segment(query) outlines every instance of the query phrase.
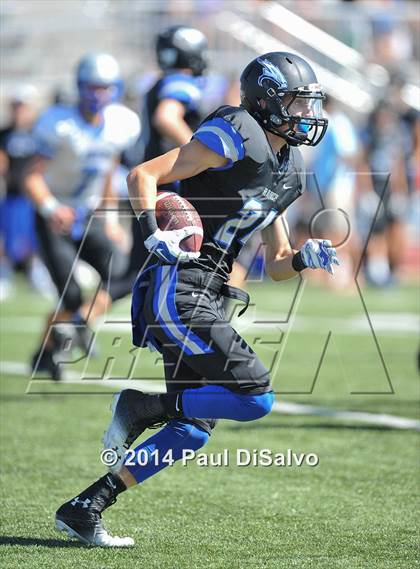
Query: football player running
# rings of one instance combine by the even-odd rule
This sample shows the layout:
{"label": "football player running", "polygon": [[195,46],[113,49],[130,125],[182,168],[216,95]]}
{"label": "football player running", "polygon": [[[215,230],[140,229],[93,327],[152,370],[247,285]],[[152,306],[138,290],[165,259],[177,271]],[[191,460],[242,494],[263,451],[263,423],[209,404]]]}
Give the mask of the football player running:
{"label": "football player running", "polygon": [[[202,96],[203,82],[202,75],[207,67],[206,57],[207,41],[202,32],[194,28],[178,25],[169,28],[157,36],[156,45],[157,62],[163,73],[145,96],[141,118],[142,128],[140,139],[127,154],[131,160],[137,155],[136,165],[142,161],[148,161],[190,141],[193,133],[203,116],[200,116],[200,104]],[[132,287],[139,270],[143,267],[148,257],[139,224],[134,216],[132,223],[132,248],[127,269],[122,277],[111,281],[109,292],[114,301],[122,298],[131,293]],[[159,190],[177,191],[177,181],[159,188]]]}
{"label": "football player running", "polygon": [[[153,344],[163,354],[167,394],[146,394],[131,388],[115,395],[112,419],[103,439],[105,447],[114,450],[117,460],[111,471],[56,511],[56,527],[88,544],[108,546],[133,545],[133,539],[110,536],[102,524],[101,513],[114,502],[118,494],[156,474],[168,464],[165,458],[169,452],[173,461],[180,459],[185,449],[197,450],[206,443],[219,418],[240,421],[255,421],[270,412],[274,399],[268,372],[254,352],[224,318],[223,295],[233,293],[226,285],[233,260],[252,233],[262,231],[266,249],[265,265],[267,274],[276,281],[292,278],[305,269],[322,269],[331,273],[338,260],[332,244],[325,240],[308,240],[299,252],[291,249],[282,217],[286,208],[304,192],[304,168],[298,146],[319,144],[328,125],[322,114],[323,93],[312,68],[301,58],[291,53],[275,52],[256,58],[244,70],[241,77],[241,107],[220,107],[203,121],[189,143],[134,168],[127,179],[133,207],[138,214],[146,246],[157,257],[156,264],[140,276],[133,290],[134,341],[138,345]],[[179,243],[185,236],[182,231],[161,231],[157,226],[155,215],[156,187],[181,179],[182,192],[195,207],[203,220],[204,238],[200,253],[182,252]],[[125,452],[144,431],[162,423],[167,425],[135,449],[136,455],[142,448],[149,456],[148,464],[128,463]]]}
{"label": "football player running", "polygon": [[55,380],[61,379],[61,370],[57,358],[60,343],[55,330],[51,326],[56,322],[74,322],[84,348],[90,339],[86,337],[86,323],[89,318],[90,303],[83,307],[81,290],[72,273],[76,261],[79,257],[91,265],[100,274],[102,286],[95,298],[96,303],[105,308],[110,301],[106,288],[109,278],[118,267],[120,256],[111,237],[115,237],[115,221],[104,221],[91,213],[100,206],[111,208],[115,205],[112,184],[112,176],[120,153],[138,137],[140,126],[137,115],[117,102],[122,93],[122,81],[118,64],[112,56],[104,53],[86,55],[79,63],[77,69],[78,104],[74,106],[53,106],[46,110],[35,126],[36,154],[28,166],[25,178],[25,189],[37,209],[36,226],[42,255],[59,293],[60,301],[56,310],[48,316],[42,342],[32,361],[33,370],[46,372]]}

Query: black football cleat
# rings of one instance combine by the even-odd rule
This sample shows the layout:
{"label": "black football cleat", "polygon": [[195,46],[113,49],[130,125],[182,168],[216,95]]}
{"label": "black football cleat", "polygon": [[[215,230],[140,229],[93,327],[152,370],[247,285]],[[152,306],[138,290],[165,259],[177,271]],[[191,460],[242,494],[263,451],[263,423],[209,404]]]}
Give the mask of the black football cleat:
{"label": "black football cleat", "polygon": [[99,355],[99,351],[97,345],[95,342],[95,334],[93,330],[84,322],[83,324],[74,324],[75,340],[75,345],[82,351],[83,355],[89,354],[90,357],[97,358]]}
{"label": "black football cleat", "polygon": [[54,380],[59,382],[62,378],[62,371],[58,362],[56,361],[57,355],[55,351],[51,349],[42,347],[32,356],[31,369],[34,374],[38,373],[42,373],[46,374]]}
{"label": "black football cleat", "polygon": [[129,547],[134,545],[134,540],[129,537],[120,537],[110,535],[104,527],[100,513],[91,507],[92,501],[88,498],[83,500],[76,496],[74,499],[62,505],[57,511],[55,517],[55,527],[60,531],[66,532],[68,536],[77,539],[86,545],[104,547]]}
{"label": "black football cleat", "polygon": [[159,398],[155,395],[144,394],[143,392],[131,389],[126,389],[115,395],[111,406],[112,416],[109,426],[102,439],[104,445],[104,449],[112,449],[116,454],[116,459],[115,464],[109,465],[111,471],[116,472],[120,469],[124,461],[126,452],[137,438],[143,433],[145,429],[161,426],[168,420],[165,416],[165,411]]}

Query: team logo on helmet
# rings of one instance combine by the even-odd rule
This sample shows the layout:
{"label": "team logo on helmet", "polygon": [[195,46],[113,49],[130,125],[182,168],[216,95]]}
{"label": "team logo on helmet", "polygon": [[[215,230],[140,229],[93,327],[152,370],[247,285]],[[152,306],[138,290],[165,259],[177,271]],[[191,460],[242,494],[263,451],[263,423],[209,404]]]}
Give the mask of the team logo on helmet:
{"label": "team logo on helmet", "polygon": [[263,80],[268,79],[275,82],[281,90],[287,89],[288,85],[287,81],[285,77],[278,67],[270,61],[266,59],[258,58],[257,60],[262,67],[262,72],[258,79],[258,85],[263,86]]}

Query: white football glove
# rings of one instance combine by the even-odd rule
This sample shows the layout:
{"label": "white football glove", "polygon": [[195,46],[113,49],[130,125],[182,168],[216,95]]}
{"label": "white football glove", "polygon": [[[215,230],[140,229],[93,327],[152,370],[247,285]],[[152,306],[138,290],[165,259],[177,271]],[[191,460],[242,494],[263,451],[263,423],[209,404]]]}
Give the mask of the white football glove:
{"label": "white football glove", "polygon": [[202,235],[202,229],[197,227],[190,226],[181,229],[165,231],[158,229],[143,242],[149,252],[152,252],[165,262],[172,264],[176,264],[178,262],[185,262],[196,259],[200,256],[200,252],[193,252],[183,251],[180,247],[180,242],[184,239],[194,234]]}
{"label": "white football glove", "polygon": [[330,240],[311,239],[306,241],[300,251],[303,262],[308,268],[315,269],[323,269],[327,271],[331,274],[334,274],[333,264],[340,265],[340,263],[337,257],[337,253]]}

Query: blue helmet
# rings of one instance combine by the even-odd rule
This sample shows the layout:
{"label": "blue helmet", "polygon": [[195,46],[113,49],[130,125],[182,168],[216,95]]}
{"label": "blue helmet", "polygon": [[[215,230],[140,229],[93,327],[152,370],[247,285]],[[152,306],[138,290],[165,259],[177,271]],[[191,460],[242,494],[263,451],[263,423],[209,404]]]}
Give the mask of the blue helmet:
{"label": "blue helmet", "polygon": [[84,56],[80,61],[77,67],[77,83],[79,94],[79,101],[82,108],[87,111],[93,113],[97,113],[107,105],[116,101],[121,97],[123,90],[123,84],[118,63],[113,56],[105,53],[92,53]]}

